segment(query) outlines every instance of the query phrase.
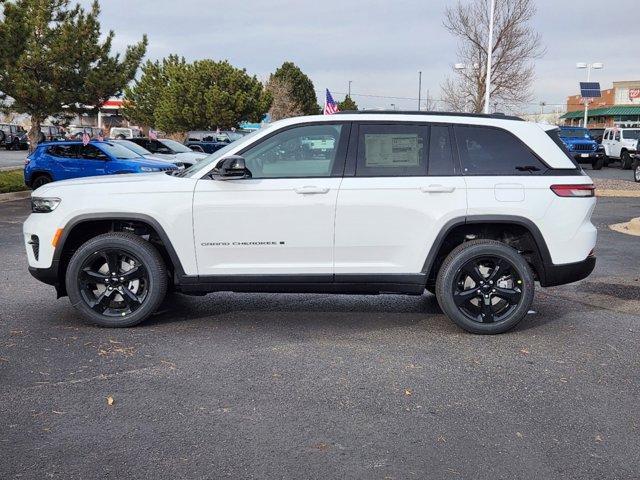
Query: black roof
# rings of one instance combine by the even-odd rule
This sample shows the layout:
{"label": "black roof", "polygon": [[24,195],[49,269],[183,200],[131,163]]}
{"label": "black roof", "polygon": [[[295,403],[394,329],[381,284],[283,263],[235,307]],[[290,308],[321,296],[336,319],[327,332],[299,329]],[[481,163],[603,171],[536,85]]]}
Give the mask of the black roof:
{"label": "black roof", "polygon": [[449,112],[437,111],[419,111],[411,110],[413,111],[390,110],[355,110],[351,111],[340,111],[335,114],[387,114],[410,115],[450,116],[483,118],[503,119],[523,121],[523,119],[517,116],[513,116],[502,113],[494,113],[490,114],[478,113]]}

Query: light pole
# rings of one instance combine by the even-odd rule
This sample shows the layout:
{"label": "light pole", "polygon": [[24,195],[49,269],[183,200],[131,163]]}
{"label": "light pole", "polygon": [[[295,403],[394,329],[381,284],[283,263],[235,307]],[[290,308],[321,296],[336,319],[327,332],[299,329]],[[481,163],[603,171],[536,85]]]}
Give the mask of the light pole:
{"label": "light pole", "polygon": [[421,81],[422,73],[423,72],[419,71],[419,79],[418,98],[418,111],[420,111],[421,107]]}
{"label": "light pole", "polygon": [[[576,64],[576,69],[587,69],[587,82],[590,82],[591,69],[604,69],[604,64],[600,62],[592,63],[588,63],[580,62]],[[588,119],[588,109],[589,99],[585,98],[583,100],[585,105],[584,110],[584,116],[583,127],[587,129]]]}
{"label": "light pole", "polygon": [[489,25],[489,34],[487,50],[487,64],[486,81],[485,102],[484,113],[487,114],[489,113],[491,83],[492,57],[493,35],[494,20],[495,4],[495,0],[491,0],[490,8]]}
{"label": "light pole", "polygon": [[348,94],[349,98],[351,94],[351,85],[352,81],[350,79],[348,82]]}

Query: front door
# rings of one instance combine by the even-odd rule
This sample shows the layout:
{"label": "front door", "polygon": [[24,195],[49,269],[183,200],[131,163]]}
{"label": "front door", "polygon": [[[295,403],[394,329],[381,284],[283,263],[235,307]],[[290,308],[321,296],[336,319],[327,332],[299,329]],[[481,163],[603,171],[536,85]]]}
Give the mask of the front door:
{"label": "front door", "polygon": [[312,281],[331,281],[333,272],[334,225],[337,196],[344,168],[344,160],[350,127],[348,123],[335,122],[286,127],[258,140],[240,153],[244,158],[253,178],[230,180],[216,180],[206,177],[197,182],[193,202],[194,234],[198,269],[200,276],[231,275],[318,275]]}
{"label": "front door", "polygon": [[[338,198],[336,224],[335,269],[337,282],[352,279],[348,274],[407,274],[419,276],[430,249],[443,225],[455,217],[464,217],[466,213],[466,192],[464,179],[455,168],[451,127],[443,124],[377,123],[363,123],[358,128],[354,171],[348,166],[349,176],[345,175]],[[381,281],[387,281],[389,277],[384,276]]]}

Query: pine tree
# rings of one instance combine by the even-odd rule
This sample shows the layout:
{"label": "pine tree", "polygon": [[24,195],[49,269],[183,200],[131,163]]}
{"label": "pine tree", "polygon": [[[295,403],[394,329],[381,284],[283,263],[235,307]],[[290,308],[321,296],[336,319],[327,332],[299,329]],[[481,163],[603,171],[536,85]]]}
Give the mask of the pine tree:
{"label": "pine tree", "polygon": [[338,103],[338,107],[340,111],[354,111],[358,110],[358,107],[356,103],[352,99],[349,95],[346,95],[344,100],[343,101]]}
{"label": "pine tree", "polygon": [[47,117],[59,114],[64,111],[82,110],[88,106],[99,107],[111,96],[119,94],[128,82],[133,79],[147,46],[146,35],[139,43],[129,46],[123,56],[110,54],[114,35],[111,30],[104,39],[100,40],[99,5],[95,0],[88,11],[78,5],[71,7],[69,0],[14,0],[2,2],[3,14],[0,18],[0,97],[6,108],[31,115],[31,126],[29,137],[32,146],[37,143],[41,124]]}
{"label": "pine tree", "polygon": [[291,86],[292,94],[294,101],[300,108],[304,115],[312,115],[322,113],[318,103],[313,83],[308,76],[301,71],[301,69],[291,62],[284,62],[270,77],[282,80]]}

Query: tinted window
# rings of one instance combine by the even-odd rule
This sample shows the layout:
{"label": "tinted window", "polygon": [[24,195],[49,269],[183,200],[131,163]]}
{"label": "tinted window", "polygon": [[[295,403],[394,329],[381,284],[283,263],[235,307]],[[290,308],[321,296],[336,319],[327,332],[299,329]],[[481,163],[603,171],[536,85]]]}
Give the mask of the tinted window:
{"label": "tinted window", "polygon": [[453,162],[453,155],[449,127],[445,126],[432,126],[430,130],[429,155],[428,162],[428,173],[431,176],[446,175],[451,175],[454,173]]}
{"label": "tinted window", "polygon": [[93,160],[109,160],[106,154],[96,147],[92,145],[82,145],[78,148],[80,148],[80,152],[79,156],[84,159]]}
{"label": "tinted window", "polygon": [[120,159],[139,159],[142,157],[135,152],[121,145],[108,143],[100,143],[101,149],[102,149],[111,156]]}
{"label": "tinted window", "polygon": [[455,126],[455,132],[463,173],[467,175],[531,175],[527,168],[537,168],[539,172],[547,169],[521,141],[507,131],[496,128],[468,126]]}
{"label": "tinted window", "polygon": [[47,153],[54,156],[66,158],[77,158],[78,145],[54,145],[56,146],[51,146],[47,148]]}
{"label": "tinted window", "polygon": [[247,168],[251,171],[253,178],[285,178],[308,177],[327,177],[331,176],[338,157],[338,153],[344,127],[337,125],[310,125],[284,130],[268,138],[257,145],[242,153],[246,161]]}
{"label": "tinted window", "polygon": [[191,151],[189,148],[182,144],[173,140],[168,139],[165,139],[158,141],[160,144],[171,149],[173,152],[178,153],[186,153]]}
{"label": "tinted window", "polygon": [[614,140],[616,141],[620,141],[620,132],[619,130],[615,132],[615,135]]}
{"label": "tinted window", "polygon": [[356,176],[426,176],[427,172],[426,164],[428,127],[419,125],[368,125],[364,124],[359,127],[358,149],[356,171]]}

